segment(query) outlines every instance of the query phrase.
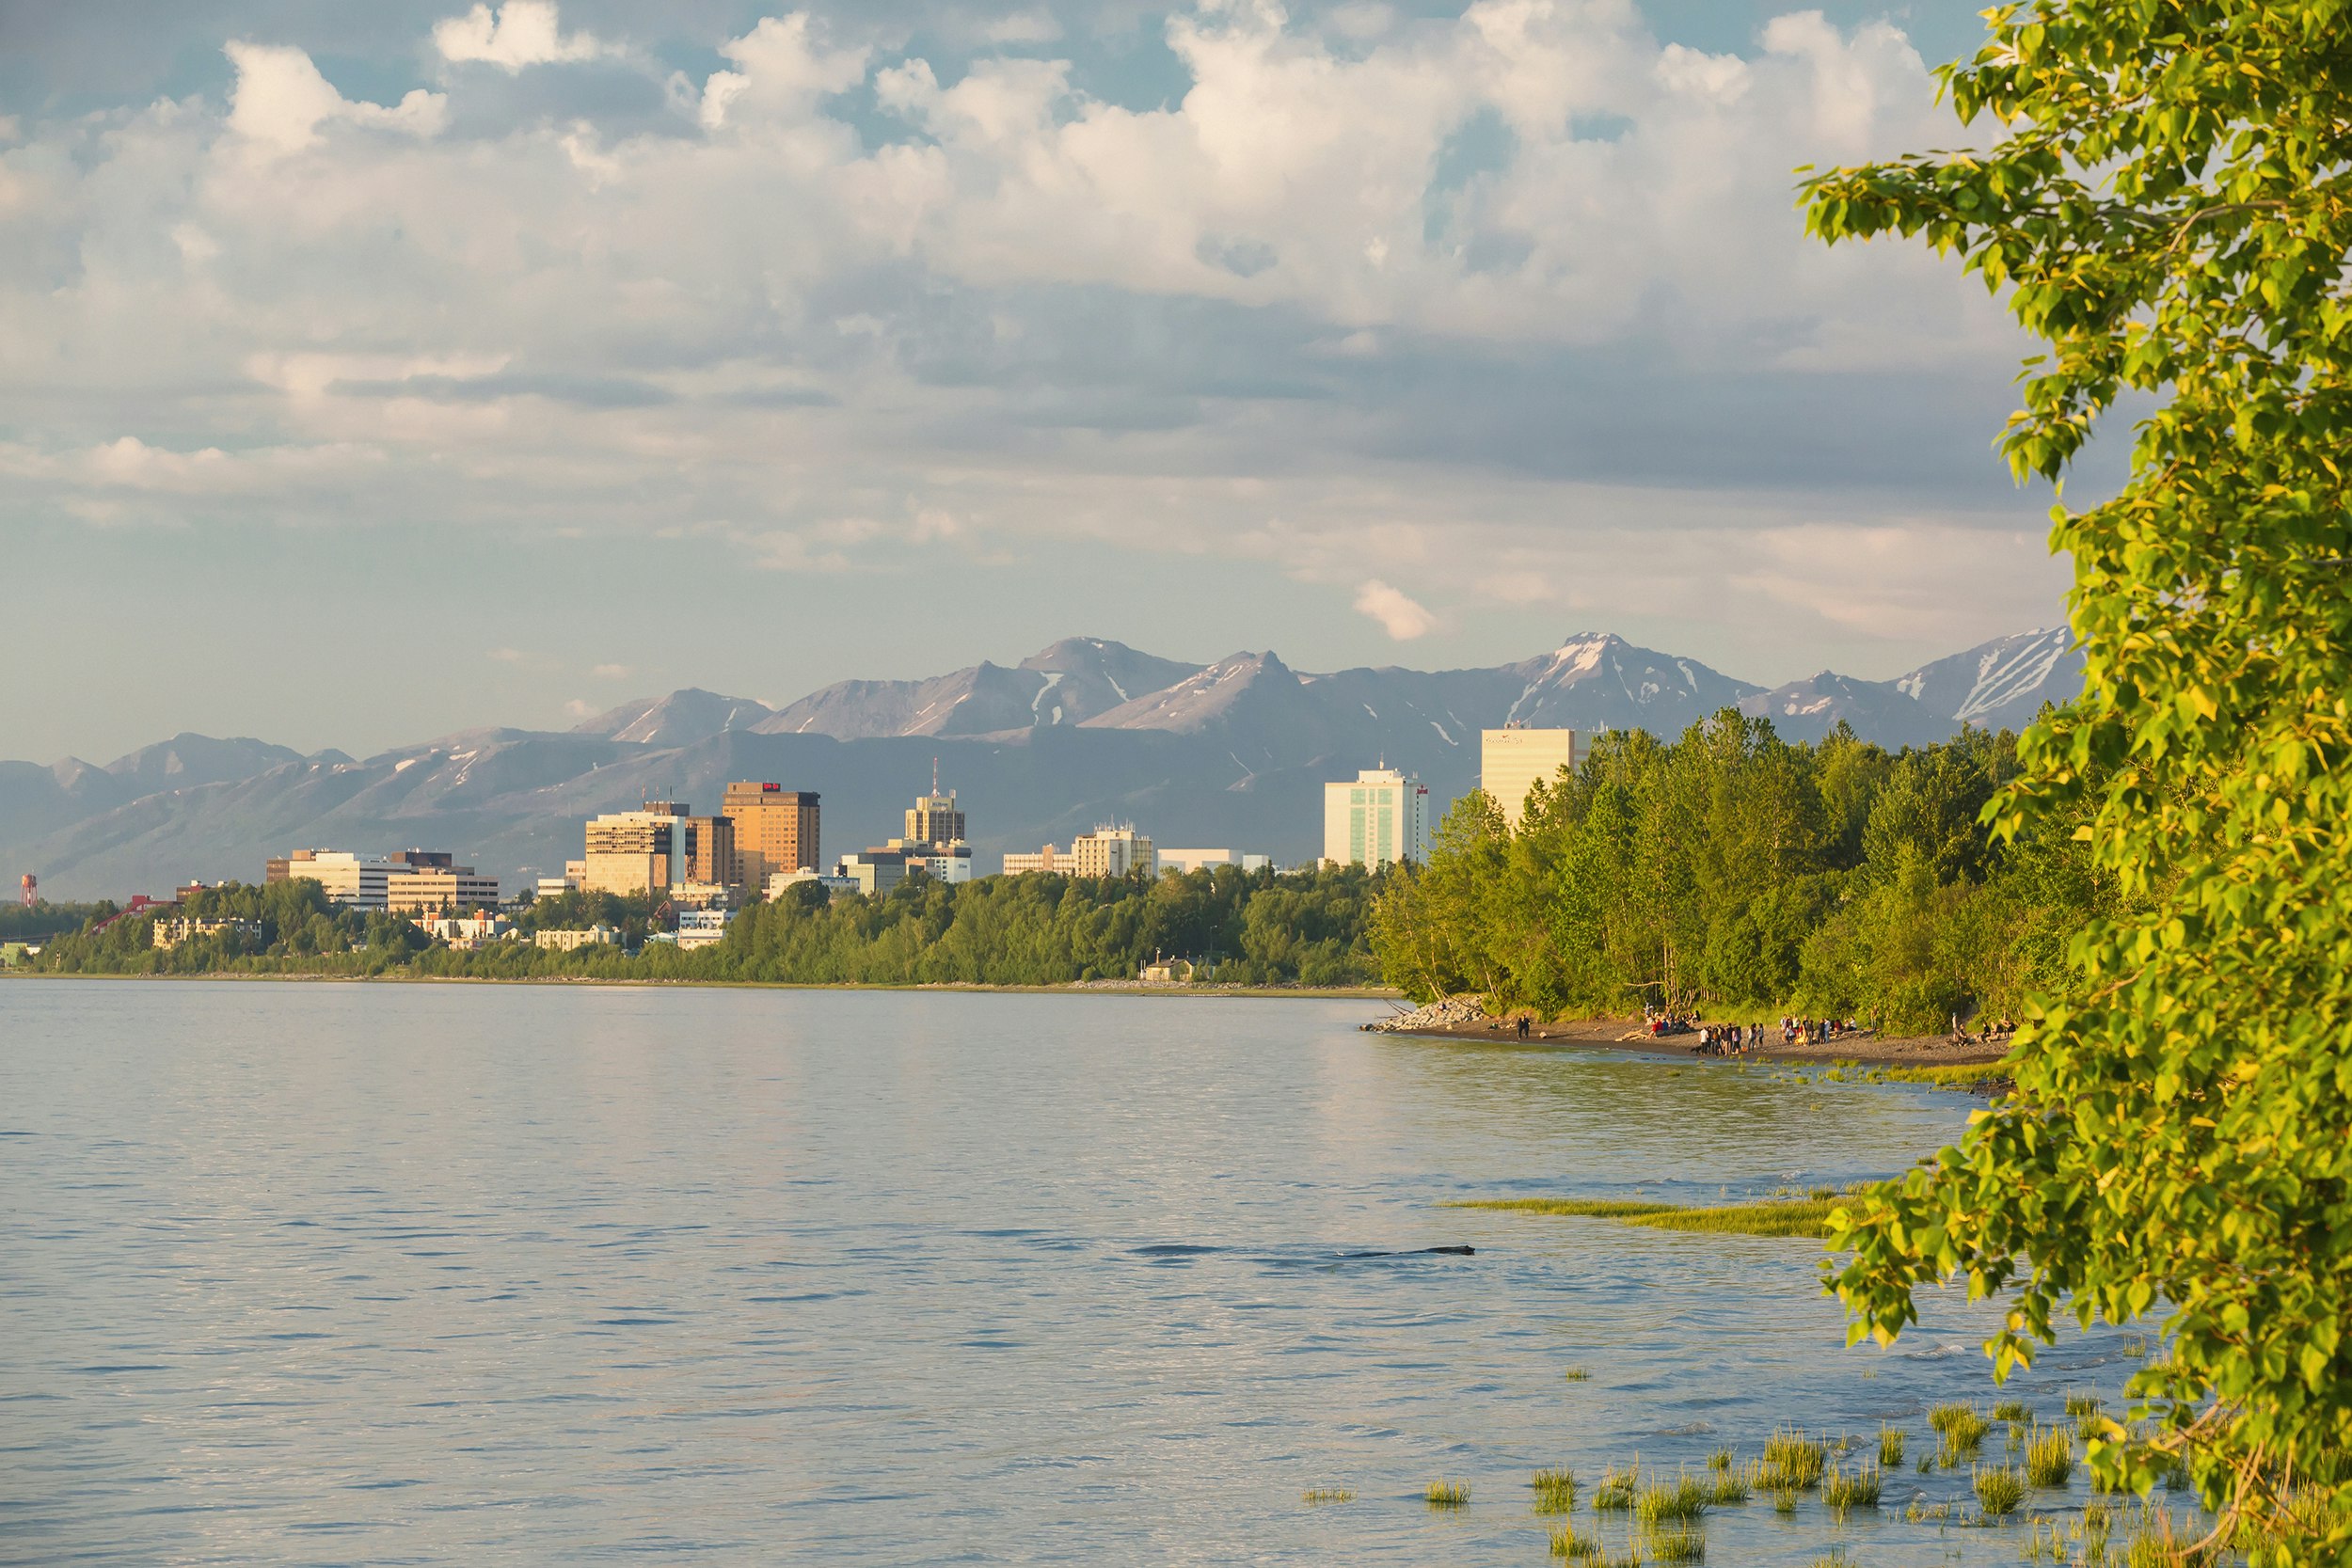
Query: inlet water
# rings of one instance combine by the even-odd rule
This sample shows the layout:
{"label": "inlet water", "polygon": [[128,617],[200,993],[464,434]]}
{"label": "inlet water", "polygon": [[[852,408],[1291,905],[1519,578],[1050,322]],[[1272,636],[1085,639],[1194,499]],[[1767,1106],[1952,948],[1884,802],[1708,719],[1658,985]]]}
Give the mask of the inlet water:
{"label": "inlet water", "polygon": [[[1822,1084],[1723,1064],[1364,1035],[1377,1004],[1063,996],[393,985],[15,981],[0,991],[0,1560],[113,1563],[531,1563],[614,1560],[868,1563],[1546,1562],[1528,1473],[1633,1460],[1670,1474],[1727,1445],[1748,1457],[1783,1423],[1868,1439],[1892,1421],[1926,1454],[1931,1402],[1993,1397],[1979,1347],[1994,1309],[1939,1298],[1894,1351],[1849,1350],[1812,1242],[1648,1231],[1604,1222],[1444,1209],[1447,1198],[1534,1195],[1715,1200],[1893,1173],[1957,1134],[1974,1100],[1921,1087]],[[1903,1522],[1909,1501],[1965,1503],[1967,1475],[1891,1471],[1881,1510],[1833,1520],[1812,1496],[1784,1518],[1764,1498],[1708,1516],[1710,1563],[1809,1563],[1835,1544],[1870,1564],[2017,1561],[2020,1532]],[[2073,1338],[2009,1389],[2055,1420],[2065,1389],[2117,1395],[2127,1345],[2113,1334]],[[1440,1478],[1470,1483],[1470,1507],[1435,1513],[1421,1497]],[[2027,1509],[2079,1510],[2084,1481]],[[1307,1507],[1308,1488],[1352,1491],[1353,1502]]]}

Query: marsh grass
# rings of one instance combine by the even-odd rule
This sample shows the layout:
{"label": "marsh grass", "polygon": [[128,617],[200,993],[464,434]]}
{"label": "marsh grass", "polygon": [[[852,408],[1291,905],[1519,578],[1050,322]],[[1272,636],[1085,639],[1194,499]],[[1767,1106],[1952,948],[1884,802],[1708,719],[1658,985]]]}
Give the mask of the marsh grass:
{"label": "marsh grass", "polygon": [[1573,1513],[1576,1505],[1578,1485],[1574,1471],[1565,1468],[1544,1468],[1534,1471],[1531,1483],[1534,1493],[1534,1508],[1539,1514]]}
{"label": "marsh grass", "polygon": [[2026,1446],[2025,1467],[2028,1481],[2036,1487],[2056,1488],[2066,1486],[2071,1481],[2076,1464],[2072,1434],[2063,1427],[2051,1426],[2034,1429]]}
{"label": "marsh grass", "polygon": [[2029,1422],[2033,1419],[2031,1408],[2022,1400],[2010,1399],[1997,1403],[1993,1412],[1993,1419],[1996,1421],[2018,1422]]}
{"label": "marsh grass", "polygon": [[1991,1427],[1990,1421],[1971,1405],[1954,1402],[1935,1406],[1929,1412],[1929,1423],[1941,1438],[1943,1462],[1951,1466],[1955,1460],[1971,1456],[1978,1450]]}
{"label": "marsh grass", "polygon": [[1549,1548],[1551,1556],[1571,1561],[1584,1561],[1603,1558],[1604,1547],[1597,1536],[1580,1532],[1573,1523],[1564,1523],[1551,1532]]}
{"label": "marsh grass", "polygon": [[1822,1501],[1833,1513],[1841,1516],[1855,1508],[1877,1508],[1882,1497],[1882,1473],[1876,1465],[1862,1465],[1850,1474],[1840,1466],[1828,1469],[1821,1481]]}
{"label": "marsh grass", "polygon": [[1800,1493],[1796,1488],[1783,1486],[1774,1489],[1772,1495],[1775,1513],[1784,1516],[1791,1516],[1796,1513]]}
{"label": "marsh grass", "polygon": [[1308,1489],[1302,1495],[1302,1501],[1309,1506],[1347,1503],[1355,1500],[1357,1494],[1351,1489],[1336,1487],[1316,1487]]}
{"label": "marsh grass", "polygon": [[1646,1532],[1646,1543],[1653,1560],[1661,1563],[1692,1563],[1705,1561],[1706,1544],[1704,1530],[1693,1522],[1652,1528]]}
{"label": "marsh grass", "polygon": [[1551,1216],[1608,1218],[1627,1224],[1669,1230],[1783,1237],[1819,1237],[1826,1235],[1826,1221],[1834,1197],[1808,1197],[1795,1200],[1697,1207],[1642,1200],[1526,1198],[1450,1201],[1442,1207],[1519,1212]]}
{"label": "marsh grass", "polygon": [[1658,1482],[1643,1488],[1635,1498],[1633,1512],[1635,1519],[1646,1526],[1694,1521],[1702,1515],[1708,1504],[1708,1488],[1693,1477],[1683,1473],[1673,1483]]}
{"label": "marsh grass", "polygon": [[1879,1462],[1882,1467],[1890,1469],[1899,1467],[1903,1461],[1907,1435],[1901,1428],[1883,1425],[1879,1436]]}
{"label": "marsh grass", "polygon": [[1434,1509],[1452,1510],[1466,1507],[1470,1499],[1470,1485],[1466,1481],[1443,1480],[1430,1482],[1426,1488],[1425,1498],[1428,1506]]}
{"label": "marsh grass", "polygon": [[1747,1503],[1754,1488],[1756,1477],[1753,1465],[1745,1471],[1727,1469],[1715,1474],[1709,1486],[1708,1500],[1714,1507]]}
{"label": "marsh grass", "polygon": [[1632,1507],[1639,1482],[1638,1468],[1621,1471],[1613,1464],[1605,1469],[1593,1494],[1590,1505],[1596,1513],[1628,1511]]}
{"label": "marsh grass", "polygon": [[2023,1472],[2012,1466],[1978,1466],[1972,1470],[1972,1486],[1980,1507],[1988,1518],[2003,1517],[2015,1512],[2026,1494],[2026,1478]]}
{"label": "marsh grass", "polygon": [[1565,1369],[1564,1374],[1565,1382],[1584,1382],[1590,1380],[1591,1374],[1588,1369],[1580,1365]]}
{"label": "marsh grass", "polygon": [[2069,1392],[2064,1399],[2064,1413],[2070,1419],[2098,1417],[2103,1411],[2103,1401],[2095,1394],[2077,1394]]}
{"label": "marsh grass", "polygon": [[1707,1463],[1708,1470],[1719,1473],[1729,1471],[1732,1467],[1736,1457],[1734,1450],[1727,1447],[1714,1450],[1709,1456]]}
{"label": "marsh grass", "polygon": [[1826,1446],[1799,1430],[1784,1428],[1776,1430],[1766,1442],[1762,1463],[1763,1482],[1773,1489],[1807,1490],[1820,1483],[1826,1463]]}

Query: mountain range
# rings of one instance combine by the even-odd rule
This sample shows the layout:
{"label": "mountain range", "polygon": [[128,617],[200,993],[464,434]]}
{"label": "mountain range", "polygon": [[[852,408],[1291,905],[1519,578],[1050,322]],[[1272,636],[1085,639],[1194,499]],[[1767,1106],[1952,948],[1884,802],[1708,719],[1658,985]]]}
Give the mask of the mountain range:
{"label": "mountain range", "polygon": [[1889,748],[1935,741],[1965,726],[2021,729],[2043,703],[2068,701],[2081,689],[2082,659],[2065,630],[2040,630],[1996,640],[1882,683],[1824,673],[1770,689],[1597,632],[1515,665],[1443,672],[1361,668],[1323,674],[1294,672],[1272,652],[1239,653],[1205,665],[1157,657],[1104,639],[1067,639],[1009,668],[988,662],[920,681],[842,681],[779,708],[692,688],[626,704],[567,731],[472,730],[364,758],[186,733],[106,764],[0,762],[0,868],[34,871],[50,897],[125,896],[188,879],[258,879],[263,859],[293,847],[445,847],[515,886],[578,855],[583,818],[657,797],[714,809],[726,781],[755,777],[821,793],[827,857],[897,834],[900,812],[929,784],[932,758],[966,810],[978,866],[1113,818],[1135,821],[1164,846],[1225,846],[1301,861],[1321,848],[1321,784],[1384,761],[1416,774],[1444,801],[1476,787],[1480,729],[1513,723],[1593,730],[1640,727],[1668,737],[1727,705],[1768,718],[1786,738],[1815,739],[1840,722]]}

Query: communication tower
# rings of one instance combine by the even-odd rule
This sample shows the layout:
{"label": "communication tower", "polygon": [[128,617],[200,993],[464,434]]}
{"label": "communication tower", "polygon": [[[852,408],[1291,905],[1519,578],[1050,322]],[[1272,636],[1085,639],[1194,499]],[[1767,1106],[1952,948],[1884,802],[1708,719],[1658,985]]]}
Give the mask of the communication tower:
{"label": "communication tower", "polygon": [[21,901],[24,908],[31,908],[36,904],[38,897],[38,879],[36,874],[24,873],[21,880]]}

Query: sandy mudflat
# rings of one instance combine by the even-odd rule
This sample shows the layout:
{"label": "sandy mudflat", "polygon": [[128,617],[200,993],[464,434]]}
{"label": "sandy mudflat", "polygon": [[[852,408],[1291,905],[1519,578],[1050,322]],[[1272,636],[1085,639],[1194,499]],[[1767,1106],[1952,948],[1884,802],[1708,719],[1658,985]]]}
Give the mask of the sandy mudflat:
{"label": "sandy mudflat", "polygon": [[[1802,1048],[1781,1046],[1776,1037],[1743,1057],[1748,1060],[1821,1064],[1853,1061],[1875,1066],[1921,1067],[1967,1066],[1999,1061],[2007,1051],[2006,1045],[1955,1044],[1942,1037],[1876,1037],[1852,1036]],[[1655,1037],[1643,1034],[1640,1019],[1603,1019],[1543,1023],[1531,1032],[1529,1043],[1574,1044],[1672,1056],[1693,1056],[1696,1034]],[[1488,1020],[1469,1024],[1402,1032],[1422,1037],[1517,1042],[1516,1031],[1507,1021]]]}

